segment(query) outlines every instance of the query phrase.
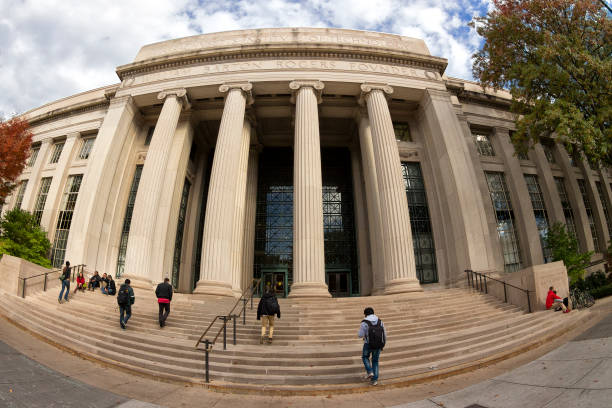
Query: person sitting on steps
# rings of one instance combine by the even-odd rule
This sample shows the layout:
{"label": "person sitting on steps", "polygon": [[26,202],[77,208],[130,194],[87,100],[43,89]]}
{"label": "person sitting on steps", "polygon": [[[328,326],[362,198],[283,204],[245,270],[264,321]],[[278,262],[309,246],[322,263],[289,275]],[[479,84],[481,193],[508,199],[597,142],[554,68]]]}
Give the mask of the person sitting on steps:
{"label": "person sitting on steps", "polygon": [[97,270],[94,274],[89,280],[88,285],[88,290],[95,291],[95,288],[100,286],[100,281],[101,279]]}
{"label": "person sitting on steps", "polygon": [[105,293],[106,294],[112,296],[114,296],[116,293],[116,285],[114,280],[113,279],[111,274],[109,274],[107,278],[108,280],[107,289]]}
{"label": "person sitting on steps", "polygon": [[262,321],[260,344],[263,344],[266,333],[266,327],[269,326],[269,336],[266,342],[270,344],[272,343],[274,328],[274,315],[275,313],[280,320],[280,308],[274,290],[268,285],[266,285],[264,292],[258,304],[257,319]]}
{"label": "person sitting on steps", "polygon": [[567,302],[567,298],[563,299],[557,295],[555,290],[553,286],[550,286],[548,292],[546,302],[546,309],[548,310],[552,309],[556,311],[557,310],[562,309],[564,313],[569,313],[570,309],[566,307]]}
{"label": "person sitting on steps", "polygon": [[82,271],[80,271],[76,279],[76,283],[77,283],[74,293],[75,293],[79,290],[84,291],[85,289],[84,290],[85,279]]}

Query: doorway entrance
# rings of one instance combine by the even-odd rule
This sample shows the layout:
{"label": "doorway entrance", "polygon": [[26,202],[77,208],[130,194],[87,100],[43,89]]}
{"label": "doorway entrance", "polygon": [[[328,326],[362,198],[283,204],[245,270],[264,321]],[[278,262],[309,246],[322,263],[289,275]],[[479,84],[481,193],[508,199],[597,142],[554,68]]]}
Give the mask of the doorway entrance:
{"label": "doorway entrance", "polygon": [[287,280],[288,270],[287,266],[283,265],[276,265],[272,266],[263,266],[261,270],[262,276],[260,291],[261,294],[263,294],[265,287],[269,285],[274,291],[277,297],[286,297],[288,292],[287,287]]}
{"label": "doorway entrance", "polygon": [[326,272],[326,282],[328,286],[328,289],[332,297],[343,297],[350,296],[351,292],[351,281],[350,277],[351,275],[350,270],[335,270]]}

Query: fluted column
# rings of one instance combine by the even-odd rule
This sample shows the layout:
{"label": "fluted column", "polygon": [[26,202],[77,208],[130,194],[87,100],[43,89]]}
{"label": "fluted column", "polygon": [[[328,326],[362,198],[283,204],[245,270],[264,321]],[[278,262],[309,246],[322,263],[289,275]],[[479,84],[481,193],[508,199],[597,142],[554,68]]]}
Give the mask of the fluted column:
{"label": "fluted column", "polygon": [[379,295],[384,293],[385,283],[384,248],[377,179],[372,140],[372,134],[369,120],[367,116],[367,112],[362,111],[359,116],[359,139],[365,185],[369,228],[372,263],[372,295]]}
{"label": "fluted column", "polygon": [[251,145],[249,154],[247,176],[247,182],[245,206],[244,219],[243,252],[242,271],[242,288],[243,290],[249,287],[252,281],[253,275],[254,251],[255,228],[256,222],[256,203],[257,195],[258,173],[259,147],[255,145]]}
{"label": "fluted column", "polygon": [[188,105],[185,88],[160,92],[157,98],[164,101],[163,106],[154,131],[143,170],[135,202],[126,257],[125,276],[133,279],[133,285],[150,286],[153,278],[150,266],[152,254],[158,207],[166,186],[161,182],[164,177],[174,137],[181,111],[184,105]]}
{"label": "fluted column", "polygon": [[238,272],[232,269],[233,236],[235,217],[234,209],[236,200],[239,166],[242,143],[246,104],[251,102],[251,95],[252,83],[231,83],[223,85],[219,88],[221,92],[228,92],[226,99],[216,144],[210,181],[202,246],[202,255],[200,279],[193,293],[232,296],[233,274]]}
{"label": "fluted column", "polygon": [[238,163],[238,172],[234,210],[234,223],[232,235],[232,245],[231,270],[233,275],[232,284],[232,289],[236,296],[240,297],[242,294],[242,278],[243,272],[242,268],[245,228],[245,206],[247,183],[247,176],[249,156],[249,150],[251,135],[251,124],[249,120],[245,119],[243,125],[240,149],[240,155]]}
{"label": "fluted column", "polygon": [[295,109],[294,173],[294,207],[293,211],[294,221],[293,248],[293,283],[291,287],[290,297],[330,297],[325,278],[323,214],[321,160],[318,112],[319,94],[325,85],[318,81],[292,81],[289,86],[294,91]]}
{"label": "fluted column", "polygon": [[385,293],[390,294],[422,290],[416,276],[416,272],[408,207],[405,189],[401,172],[401,164],[396,140],[390,113],[385,94],[390,94],[393,90],[389,85],[363,84],[361,87],[366,104],[371,127],[373,148],[379,193],[380,214],[382,226],[385,263]]}

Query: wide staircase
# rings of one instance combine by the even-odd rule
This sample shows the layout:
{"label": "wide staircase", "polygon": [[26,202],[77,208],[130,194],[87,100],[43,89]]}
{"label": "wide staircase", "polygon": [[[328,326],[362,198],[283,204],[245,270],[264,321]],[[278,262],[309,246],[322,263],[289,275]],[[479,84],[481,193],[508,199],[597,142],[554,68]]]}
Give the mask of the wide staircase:
{"label": "wide staircase", "polygon": [[[362,341],[356,336],[365,306],[372,306],[387,328],[388,342],[381,356],[379,386],[396,386],[425,381],[471,370],[509,357],[537,346],[589,319],[589,311],[574,311],[569,314],[546,312],[526,313],[520,309],[489,296],[457,288],[389,296],[300,300],[280,299],[281,319],[276,321],[273,344],[259,344],[260,325],[256,318],[257,298],[252,311],[247,305],[246,324],[237,321],[237,345],[232,345],[232,321],[227,325],[228,350],[223,350],[221,334],[210,355],[210,382],[207,386],[220,391],[255,392],[267,391],[271,393],[305,395],[321,392],[351,392],[367,390],[368,384],[361,381],[364,371],[361,360]],[[205,384],[204,346],[194,347],[202,332],[217,315],[226,314],[235,303],[234,299],[176,294],[166,327],[160,328],[157,321],[157,306],[153,291],[135,289],[136,300],[127,330],[119,328],[117,298],[103,295],[98,291],[73,294],[68,303],[58,304],[56,289],[23,298],[0,293],[0,314],[49,342],[83,357],[139,374],[174,381]],[[216,335],[217,325],[210,332]]]}

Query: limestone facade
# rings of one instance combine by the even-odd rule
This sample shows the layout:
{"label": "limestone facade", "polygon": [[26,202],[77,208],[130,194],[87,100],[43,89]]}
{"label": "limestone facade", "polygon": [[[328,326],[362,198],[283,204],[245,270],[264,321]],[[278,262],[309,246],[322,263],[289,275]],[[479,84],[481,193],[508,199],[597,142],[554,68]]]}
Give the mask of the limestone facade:
{"label": "limestone facade", "polygon": [[40,213],[40,221],[54,246],[53,261],[87,265],[87,269],[126,276],[146,288],[169,276],[179,292],[236,296],[259,277],[272,284],[282,296],[315,297],[387,294],[424,290],[425,285],[453,286],[465,279],[464,270],[512,272],[548,262],[540,237],[553,222],[562,221],[575,232],[583,248],[597,251],[594,260],[600,259],[611,233],[612,180],[606,170],[594,170],[579,160],[572,160],[561,145],[538,145],[525,157],[517,157],[509,138],[515,126],[507,92],[484,90],[475,83],[444,76],[447,60],[431,55],[422,40],[387,34],[338,29],[282,28],[209,34],[146,45],[131,63],[117,67],[119,83],[52,102],[21,115],[30,121],[39,155],[20,177],[24,187],[15,191],[3,211],[16,206]]}

